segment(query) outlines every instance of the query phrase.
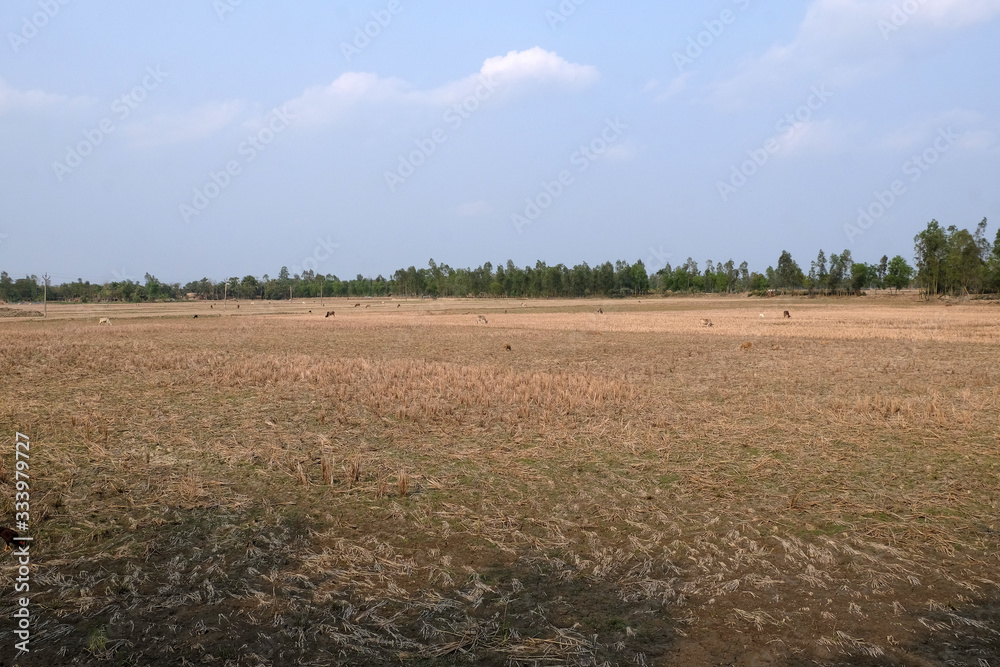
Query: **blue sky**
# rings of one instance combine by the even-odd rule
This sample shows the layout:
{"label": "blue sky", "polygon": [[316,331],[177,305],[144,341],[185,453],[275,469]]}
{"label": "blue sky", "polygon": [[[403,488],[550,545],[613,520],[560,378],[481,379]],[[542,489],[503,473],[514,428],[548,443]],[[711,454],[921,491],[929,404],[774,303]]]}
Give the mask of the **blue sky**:
{"label": "blue sky", "polygon": [[169,3],[86,3],[79,0],[6,0],[0,16],[0,268],[15,276],[49,273],[57,281],[135,279],[149,272],[168,282],[278,273],[281,266],[346,276],[383,274],[431,259],[457,267],[513,259],[517,265],[643,260],[652,271],[668,262],[746,260],[760,272],[786,248],[805,269],[821,247],[831,253],[849,248],[857,261],[876,261],[884,254],[912,257],[912,237],[932,218],[969,229],[988,216],[991,238],[1000,217],[1000,0],[823,0],[771,3],[723,0],[679,7],[583,0],[488,3],[300,1],[291,6],[260,0],[179,0]]}

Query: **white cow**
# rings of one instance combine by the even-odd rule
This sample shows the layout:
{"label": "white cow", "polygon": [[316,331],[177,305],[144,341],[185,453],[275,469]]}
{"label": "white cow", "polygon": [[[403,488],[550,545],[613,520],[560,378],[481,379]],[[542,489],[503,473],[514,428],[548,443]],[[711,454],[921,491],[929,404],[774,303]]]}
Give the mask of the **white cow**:
{"label": "white cow", "polygon": [[111,321],[109,318],[103,317],[99,319],[99,325],[108,324],[106,325],[111,325]]}

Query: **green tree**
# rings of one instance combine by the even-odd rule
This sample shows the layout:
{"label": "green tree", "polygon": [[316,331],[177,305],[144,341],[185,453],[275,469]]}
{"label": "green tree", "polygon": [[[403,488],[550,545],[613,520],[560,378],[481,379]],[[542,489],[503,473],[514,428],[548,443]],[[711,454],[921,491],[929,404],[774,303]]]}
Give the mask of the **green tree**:
{"label": "green tree", "polygon": [[988,288],[994,291],[1000,291],[1000,229],[998,229],[992,248],[988,264]]}
{"label": "green tree", "polygon": [[650,285],[648,273],[641,259],[631,266],[630,273],[636,294],[644,294],[649,292]]}
{"label": "green tree", "polygon": [[916,275],[917,281],[924,293],[925,297],[938,294],[944,277],[945,261],[948,249],[947,236],[945,231],[936,220],[932,220],[925,229],[914,237],[915,249]]}
{"label": "green tree", "polygon": [[877,281],[877,268],[862,262],[856,262],[852,264],[851,273],[851,288],[855,293],[859,292]]}
{"label": "green tree", "polygon": [[887,255],[883,255],[877,268],[876,271],[877,286],[881,288],[884,287],[884,281],[887,274],[889,260]]}
{"label": "green tree", "polygon": [[252,275],[247,275],[239,282],[239,297],[245,299],[251,299],[258,295],[259,289],[259,281]]}
{"label": "green tree", "polygon": [[947,240],[947,247],[943,272],[947,286],[952,293],[967,294],[978,290],[982,282],[984,265],[981,248],[973,234],[964,229],[957,229],[953,226],[948,228]]}
{"label": "green tree", "polygon": [[160,299],[161,287],[160,281],[147,272],[144,277],[145,281],[145,296],[148,300],[153,301]]}
{"label": "green tree", "polygon": [[886,276],[884,282],[886,287],[898,290],[908,287],[914,273],[914,269],[905,260],[902,256],[896,254],[888,263]]}
{"label": "green tree", "polygon": [[783,250],[778,260],[777,267],[774,272],[774,286],[778,288],[798,288],[803,286],[804,278],[803,272],[799,266],[793,259],[789,252]]}

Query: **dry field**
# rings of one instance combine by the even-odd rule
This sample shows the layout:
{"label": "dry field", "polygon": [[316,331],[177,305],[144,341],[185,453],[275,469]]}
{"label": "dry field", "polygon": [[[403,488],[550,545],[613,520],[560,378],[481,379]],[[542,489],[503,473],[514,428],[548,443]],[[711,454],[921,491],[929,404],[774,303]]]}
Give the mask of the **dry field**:
{"label": "dry field", "polygon": [[[49,306],[49,317],[0,320],[3,524],[13,521],[14,431],[31,436],[32,652],[20,665],[374,665],[1000,665],[1000,306],[920,304],[910,299],[784,300],[706,298],[591,302],[333,300],[276,304],[113,306]],[[15,559],[2,560],[1,665],[12,665]]]}

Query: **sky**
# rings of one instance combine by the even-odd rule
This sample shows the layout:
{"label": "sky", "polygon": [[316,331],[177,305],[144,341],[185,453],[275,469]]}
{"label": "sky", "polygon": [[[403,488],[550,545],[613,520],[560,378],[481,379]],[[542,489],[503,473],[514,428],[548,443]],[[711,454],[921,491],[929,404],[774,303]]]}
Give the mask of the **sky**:
{"label": "sky", "polygon": [[608,2],[604,0],[509,0],[503,3],[216,0],[175,0],[169,3],[88,3],[81,0],[5,0],[0,15],[0,266],[13,277],[48,274],[54,282],[139,280],[148,272],[167,283],[309,270],[342,278],[372,277],[431,260],[457,268],[512,261],[520,265],[642,260],[651,272],[671,263],[736,260],[762,272],[786,249],[806,271],[818,252],[850,249],[855,261],[878,262],[882,255],[913,257],[913,236],[932,219],[970,229],[986,216],[992,241],[1000,212],[1000,0],[817,0],[797,2],[718,0],[701,3]]}

